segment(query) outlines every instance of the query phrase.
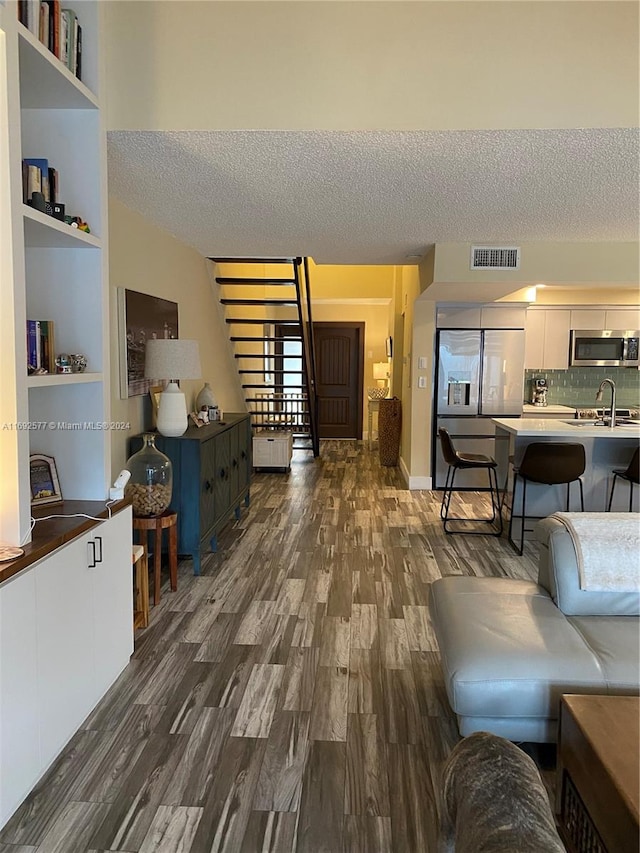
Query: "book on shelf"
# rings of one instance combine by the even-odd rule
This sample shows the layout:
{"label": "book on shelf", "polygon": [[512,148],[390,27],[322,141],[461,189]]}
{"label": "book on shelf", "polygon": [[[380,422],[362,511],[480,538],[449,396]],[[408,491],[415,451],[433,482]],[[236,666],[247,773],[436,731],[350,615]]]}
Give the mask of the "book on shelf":
{"label": "book on shelf", "polygon": [[82,64],[81,60],[82,40],[82,30],[75,12],[71,9],[61,8],[61,0],[18,0],[17,5],[18,20],[43,44],[77,77],[81,79]]}
{"label": "book on shelf", "polygon": [[61,13],[62,19],[62,36],[61,41],[63,45],[60,58],[72,73],[76,74],[77,60],[77,34],[78,22],[76,13],[70,9],[62,9]]}
{"label": "book on shelf", "polygon": [[[42,192],[46,202],[50,200],[49,171],[48,160],[43,158],[23,158],[23,202],[28,203],[31,199],[34,192]],[[24,194],[25,190],[25,177],[24,172],[25,164],[27,168],[26,181],[26,198]]]}
{"label": "book on shelf", "polygon": [[18,18],[22,24],[28,28],[37,39],[39,37],[40,19],[40,4],[39,0],[19,0],[17,6],[18,14]]}
{"label": "book on shelf", "polygon": [[31,375],[36,372],[43,373],[55,373],[54,324],[52,320],[27,320],[27,347],[28,371]]}

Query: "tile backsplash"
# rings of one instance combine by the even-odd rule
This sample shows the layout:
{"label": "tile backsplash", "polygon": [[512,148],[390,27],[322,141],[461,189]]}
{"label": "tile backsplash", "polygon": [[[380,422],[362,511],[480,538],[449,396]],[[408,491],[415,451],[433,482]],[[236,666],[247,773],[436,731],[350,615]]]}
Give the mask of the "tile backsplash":
{"label": "tile backsplash", "polygon": [[[531,395],[531,379],[542,377],[547,379],[549,389],[547,399],[549,404],[555,404],[573,406],[586,406],[595,405],[595,395],[601,381],[606,377],[612,378],[616,385],[616,401],[618,406],[629,407],[637,406],[640,402],[640,371],[632,368],[614,367],[577,367],[564,370],[525,370],[525,401],[529,402]],[[603,404],[609,407],[611,398],[610,389],[606,388],[603,397]]]}

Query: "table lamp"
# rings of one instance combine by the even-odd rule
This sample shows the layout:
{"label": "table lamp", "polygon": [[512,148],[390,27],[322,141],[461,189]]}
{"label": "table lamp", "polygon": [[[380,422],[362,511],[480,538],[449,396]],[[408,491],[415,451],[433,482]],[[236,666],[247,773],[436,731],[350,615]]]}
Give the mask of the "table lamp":
{"label": "table lamp", "polygon": [[385,388],[386,390],[386,384],[389,374],[388,362],[373,363],[373,376],[377,383],[378,387]]}
{"label": "table lamp", "polygon": [[169,380],[167,387],[160,395],[157,418],[157,429],[163,435],[173,437],[182,435],[187,430],[188,420],[185,396],[177,384],[176,380],[201,378],[198,341],[181,339],[152,339],[147,342],[145,356],[145,377],[155,380]]}

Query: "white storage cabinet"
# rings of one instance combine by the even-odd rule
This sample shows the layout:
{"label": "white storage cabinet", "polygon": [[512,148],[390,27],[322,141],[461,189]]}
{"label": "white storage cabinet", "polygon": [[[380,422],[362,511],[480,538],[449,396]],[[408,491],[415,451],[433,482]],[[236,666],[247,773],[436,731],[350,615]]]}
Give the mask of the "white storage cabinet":
{"label": "white storage cabinet", "polygon": [[267,431],[256,435],[252,439],[253,463],[254,468],[276,468],[289,470],[291,465],[293,441],[292,432]]}

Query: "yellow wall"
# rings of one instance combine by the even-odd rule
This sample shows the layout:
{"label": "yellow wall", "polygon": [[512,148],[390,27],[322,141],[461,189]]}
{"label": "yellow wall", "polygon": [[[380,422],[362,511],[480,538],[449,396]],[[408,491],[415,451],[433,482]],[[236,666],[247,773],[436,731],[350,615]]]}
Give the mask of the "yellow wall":
{"label": "yellow wall", "polygon": [[638,4],[633,2],[372,2],[210,2],[129,0],[105,3],[108,122],[109,129],[347,129],[439,129],[629,127],[638,124]]}
{"label": "yellow wall", "polygon": [[150,407],[146,397],[120,398],[119,366],[120,360],[118,337],[117,288],[122,287],[178,302],[180,338],[198,339],[203,376],[201,380],[181,382],[189,407],[193,408],[196,395],[205,381],[209,381],[223,411],[244,411],[246,407],[241,392],[225,326],[218,303],[213,297],[207,263],[200,254],[150,223],[112,198],[109,204],[109,227],[110,303],[112,336],[111,341],[111,420],[131,423],[130,434],[112,431],[112,466],[114,474],[122,469],[128,456],[127,438],[149,427]]}

